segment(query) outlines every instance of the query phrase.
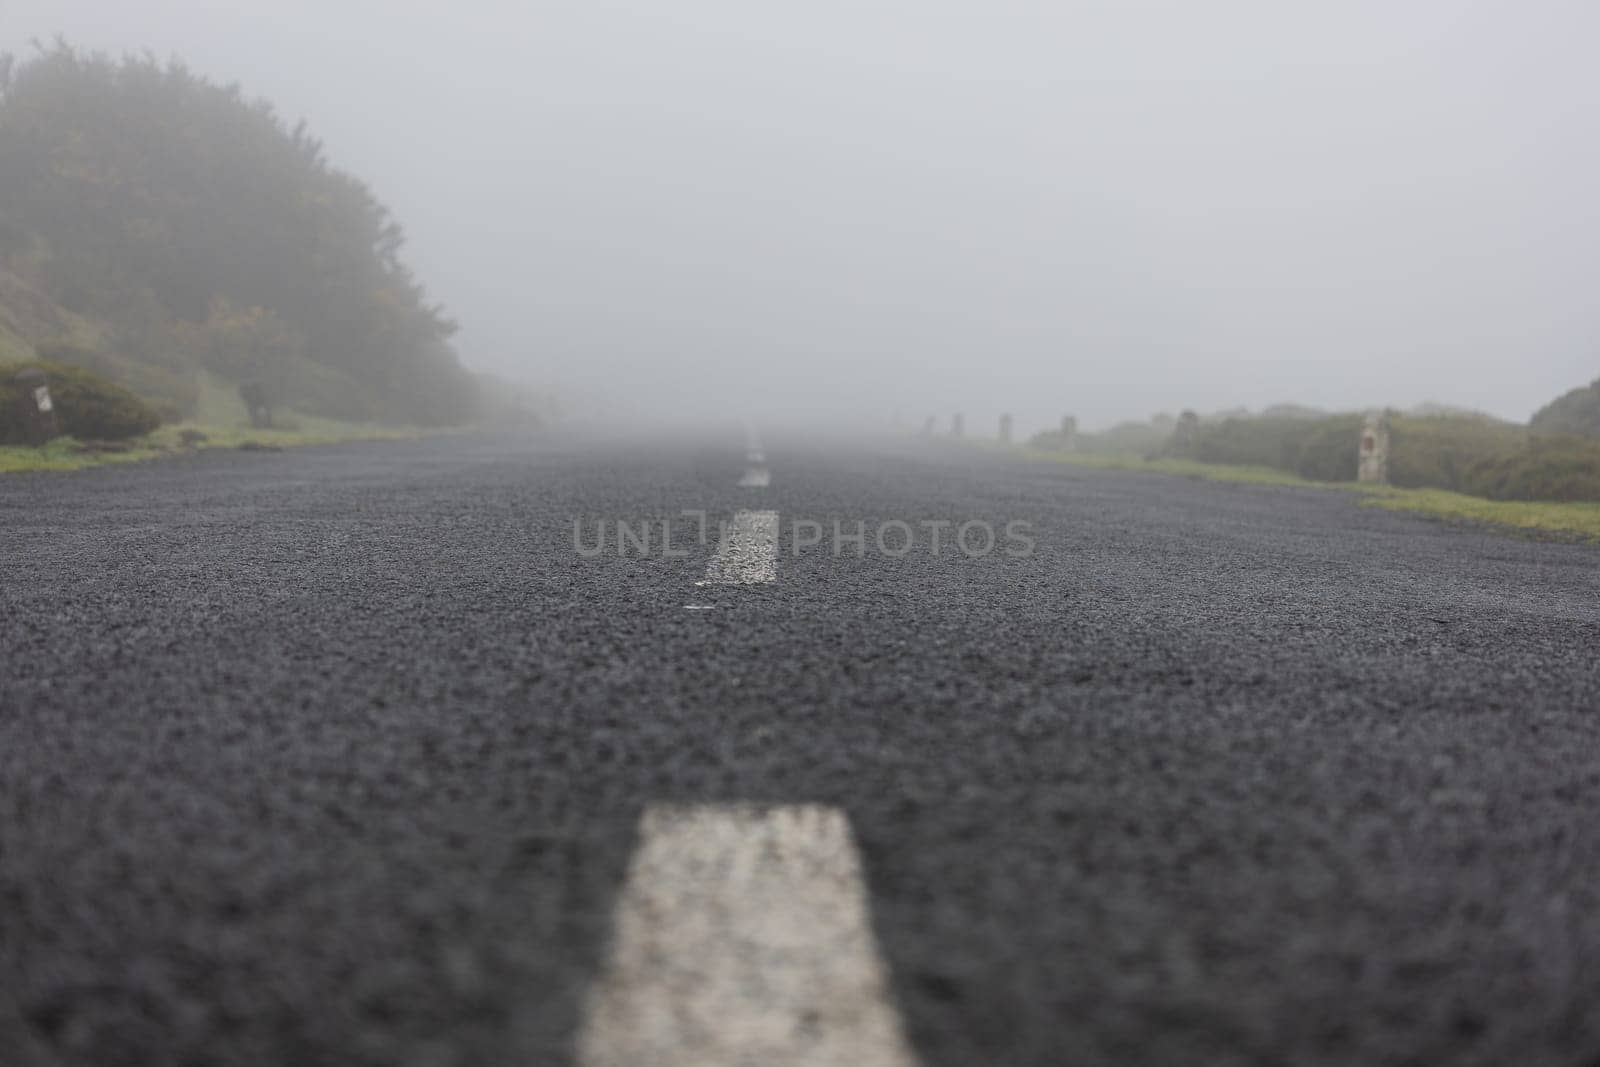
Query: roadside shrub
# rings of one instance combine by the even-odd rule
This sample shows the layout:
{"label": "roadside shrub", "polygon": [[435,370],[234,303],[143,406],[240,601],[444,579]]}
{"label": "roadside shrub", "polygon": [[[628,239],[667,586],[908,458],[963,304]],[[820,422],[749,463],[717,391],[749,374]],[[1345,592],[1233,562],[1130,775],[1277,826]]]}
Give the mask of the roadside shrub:
{"label": "roadside shrub", "polygon": [[174,422],[194,417],[200,392],[195,377],[163,366],[107,351],[69,343],[39,345],[38,354],[42,360],[83,369],[125,387],[149,404],[163,421]]}
{"label": "roadside shrub", "polygon": [[1526,448],[1530,435],[1525,427],[1482,416],[1442,415],[1396,415],[1392,417],[1390,481],[1397,486],[1419,488],[1440,488],[1477,495],[1475,471],[1485,465],[1517,455]]}
{"label": "roadside shrub", "polygon": [[1536,501],[1600,501],[1600,441],[1569,435],[1532,437],[1519,450],[1479,461],[1467,475],[1465,491],[1473,495],[1500,500]]}
{"label": "roadside shrub", "polygon": [[[1145,458],[1159,452],[1170,438],[1177,422],[1171,415],[1156,415],[1147,422],[1131,421],[1120,423],[1100,432],[1079,431],[1073,437],[1071,451],[1078,454],[1107,457],[1120,456]],[[1064,444],[1060,430],[1048,430],[1036,434],[1028,440],[1031,447],[1054,451],[1061,451]]]}
{"label": "roadside shrub", "polygon": [[1159,454],[1219,464],[1268,467],[1286,471],[1306,478],[1325,481],[1350,481],[1356,477],[1358,436],[1364,419],[1359,415],[1312,417],[1280,415],[1265,417],[1230,417],[1210,422],[1202,421],[1187,443],[1174,439],[1165,445]]}
{"label": "roadside shrub", "polygon": [[0,367],[0,443],[14,444],[22,441],[22,427],[17,424],[15,415],[18,398],[13,380],[16,373],[28,368],[37,368],[47,376],[58,419],[63,433],[84,440],[117,440],[149,433],[160,425],[162,419],[154,409],[129,390],[87,370],[66,364],[40,360]]}
{"label": "roadside shrub", "polygon": [[1365,416],[1346,414],[1301,421],[1309,423],[1300,445],[1295,473],[1312,480],[1335,482],[1355,481],[1358,473],[1358,444]]}
{"label": "roadside shrub", "polygon": [[1156,415],[1146,422],[1126,422],[1115,425],[1102,432],[1088,435],[1083,446],[1089,453],[1102,456],[1129,455],[1147,456],[1161,447],[1162,443],[1171,436],[1177,425],[1177,419],[1170,415]]}

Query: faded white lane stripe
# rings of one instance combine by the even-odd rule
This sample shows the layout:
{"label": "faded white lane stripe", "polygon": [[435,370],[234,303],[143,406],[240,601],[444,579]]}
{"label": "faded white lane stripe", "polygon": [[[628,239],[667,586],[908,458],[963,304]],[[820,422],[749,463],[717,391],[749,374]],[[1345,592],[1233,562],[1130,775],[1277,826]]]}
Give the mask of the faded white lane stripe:
{"label": "faded white lane stripe", "polygon": [[767,488],[770,484],[770,472],[767,467],[759,465],[753,465],[748,467],[738,484],[742,488]]}
{"label": "faded white lane stripe", "polygon": [[759,584],[775,582],[779,519],[776,511],[741,511],[736,512],[723,533],[722,540],[709,562],[703,584]]}
{"label": "faded white lane stripe", "polygon": [[734,807],[655,808],[645,813],[626,884],[618,901],[607,969],[590,994],[587,1017],[579,1042],[578,1067],[915,1067],[916,1062],[892,999],[884,966],[871,933],[861,867],[846,818],[839,810],[815,805],[772,808]]}

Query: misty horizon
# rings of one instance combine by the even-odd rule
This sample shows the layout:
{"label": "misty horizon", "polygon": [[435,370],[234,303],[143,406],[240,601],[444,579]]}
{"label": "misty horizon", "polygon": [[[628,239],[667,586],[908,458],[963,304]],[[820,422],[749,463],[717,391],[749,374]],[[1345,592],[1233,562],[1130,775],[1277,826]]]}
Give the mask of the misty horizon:
{"label": "misty horizon", "polygon": [[463,327],[456,343],[468,366],[554,388],[579,404],[905,420],[965,411],[970,433],[989,433],[999,411],[1014,412],[1025,434],[1073,413],[1088,427],[1163,413],[1300,403],[1334,410],[1447,403],[1521,420],[1555,396],[1596,377],[1596,317],[1586,286],[1600,264],[1600,216],[1591,200],[1600,169],[1587,137],[1600,96],[1579,52],[1600,17],[1576,3],[1542,5],[1542,20],[1506,2],[1465,13],[1443,3],[1289,13],[1266,3],[1232,3],[1230,18],[1159,3],[1051,11],[884,4],[758,12],[720,1],[673,7],[456,5],[447,17],[359,2],[330,9],[296,1],[218,11],[191,0],[110,12],[82,0],[0,0],[0,51],[59,34],[80,48],[170,56],[308,123],[334,163],[366,181],[408,229],[407,262]]}

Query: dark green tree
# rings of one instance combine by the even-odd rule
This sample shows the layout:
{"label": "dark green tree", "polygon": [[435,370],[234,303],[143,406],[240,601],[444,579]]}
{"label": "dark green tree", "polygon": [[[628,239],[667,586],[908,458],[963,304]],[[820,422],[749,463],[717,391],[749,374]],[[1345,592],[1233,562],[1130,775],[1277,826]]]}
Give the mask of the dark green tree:
{"label": "dark green tree", "polygon": [[[473,387],[448,341],[456,328],[403,263],[404,232],[364,183],[330,166],[303,123],[289,128],[267,103],[247,99],[237,86],[216,86],[175,62],[162,64],[149,55],[114,60],[57,42],[19,63],[0,59],[0,218],[39,242],[27,267],[33,281],[63,307],[110,323],[121,355],[170,367],[174,362],[238,377],[264,373],[237,358],[241,320],[270,323],[277,341],[252,348],[251,360],[275,359],[286,397],[301,393],[334,409],[325,414],[436,423],[461,421],[473,411]],[[7,248],[25,247],[14,233]]]}

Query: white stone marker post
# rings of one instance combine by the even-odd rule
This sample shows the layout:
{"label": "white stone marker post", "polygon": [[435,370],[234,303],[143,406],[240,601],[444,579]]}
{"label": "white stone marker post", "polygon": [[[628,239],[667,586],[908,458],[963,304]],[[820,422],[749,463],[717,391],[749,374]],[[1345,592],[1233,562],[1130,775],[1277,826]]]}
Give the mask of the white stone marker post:
{"label": "white stone marker post", "polygon": [[1390,437],[1390,422],[1387,414],[1373,413],[1367,416],[1360,441],[1358,465],[1358,483],[1387,484],[1389,479]]}

